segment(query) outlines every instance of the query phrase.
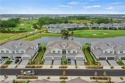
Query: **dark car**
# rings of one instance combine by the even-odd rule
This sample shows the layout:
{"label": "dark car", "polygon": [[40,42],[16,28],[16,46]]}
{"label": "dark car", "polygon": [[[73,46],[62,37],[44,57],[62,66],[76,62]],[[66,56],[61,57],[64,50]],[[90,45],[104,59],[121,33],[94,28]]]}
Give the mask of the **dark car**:
{"label": "dark car", "polygon": [[68,59],[68,63],[70,66],[71,62],[71,59]]}
{"label": "dark car", "polygon": [[17,59],[15,60],[15,64],[16,64],[21,60]]}

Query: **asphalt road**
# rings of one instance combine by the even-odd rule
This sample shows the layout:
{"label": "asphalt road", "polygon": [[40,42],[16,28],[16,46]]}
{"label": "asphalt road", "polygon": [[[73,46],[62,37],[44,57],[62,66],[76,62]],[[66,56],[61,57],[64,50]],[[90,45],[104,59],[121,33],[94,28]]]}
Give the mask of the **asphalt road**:
{"label": "asphalt road", "polygon": [[[34,70],[36,74],[36,75],[43,76],[58,76],[63,75],[63,71],[65,71],[67,77],[68,76],[94,76],[95,72],[97,72],[97,75],[101,75],[99,76],[103,75],[104,72],[106,72],[107,76],[125,76],[125,70],[106,70],[102,69],[104,70],[100,69],[99,70],[89,69],[23,69],[24,72],[25,71],[30,70]],[[20,72],[22,69],[0,69],[0,75],[20,75],[21,73]]]}

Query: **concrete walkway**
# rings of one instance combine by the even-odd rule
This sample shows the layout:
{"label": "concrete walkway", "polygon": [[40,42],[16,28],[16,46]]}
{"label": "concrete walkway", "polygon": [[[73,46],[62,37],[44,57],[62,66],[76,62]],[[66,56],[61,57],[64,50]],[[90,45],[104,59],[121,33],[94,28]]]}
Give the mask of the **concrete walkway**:
{"label": "concrete walkway", "polygon": [[[61,81],[61,79],[59,79],[60,76],[38,76],[38,79],[29,79],[30,81],[41,80],[46,79],[50,81]],[[5,80],[4,76],[0,76],[0,83],[5,83],[5,82],[9,83],[13,83],[11,82],[15,79],[16,80],[27,80],[25,79],[17,79],[16,76],[12,75],[14,76],[8,76],[7,80],[6,78]],[[69,76],[67,77],[69,78],[64,81],[68,81],[79,77],[80,78],[87,81],[91,83],[92,81],[96,81],[95,80],[91,80],[89,76]],[[114,76],[116,77],[111,77],[111,81],[113,81],[115,83],[119,83],[123,81],[125,81],[125,76],[124,76],[122,81],[120,78],[121,77],[118,77]],[[47,78],[49,77],[49,79]]]}

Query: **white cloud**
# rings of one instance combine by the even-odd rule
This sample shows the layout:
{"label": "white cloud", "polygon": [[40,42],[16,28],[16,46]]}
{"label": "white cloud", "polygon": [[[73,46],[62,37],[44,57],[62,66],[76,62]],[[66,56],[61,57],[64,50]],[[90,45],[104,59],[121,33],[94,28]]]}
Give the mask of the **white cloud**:
{"label": "white cloud", "polygon": [[116,3],[111,3],[114,5],[120,4],[122,2],[114,2]]}
{"label": "white cloud", "polygon": [[74,1],[67,3],[71,5],[75,5],[79,4],[79,2],[75,2]]}
{"label": "white cloud", "polygon": [[59,7],[69,8],[73,8],[71,6],[67,5],[59,5]]}
{"label": "white cloud", "polygon": [[115,8],[111,7],[109,7],[105,9],[109,10],[113,10]]}
{"label": "white cloud", "polygon": [[91,6],[85,6],[83,7],[87,9],[94,8],[100,8],[102,6],[98,5],[95,5]]}

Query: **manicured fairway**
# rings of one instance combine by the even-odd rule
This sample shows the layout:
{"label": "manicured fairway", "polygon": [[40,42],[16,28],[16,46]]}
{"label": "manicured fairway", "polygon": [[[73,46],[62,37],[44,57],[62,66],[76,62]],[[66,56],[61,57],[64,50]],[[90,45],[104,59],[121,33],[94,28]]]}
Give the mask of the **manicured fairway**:
{"label": "manicured fairway", "polygon": [[74,30],[74,35],[75,37],[79,37],[92,38],[105,38],[108,37],[106,38],[111,37],[124,36],[125,36],[125,30],[76,30],[75,32]]}
{"label": "manicured fairway", "polygon": [[6,39],[14,36],[18,34],[14,34],[4,33],[0,33],[0,40]]}

